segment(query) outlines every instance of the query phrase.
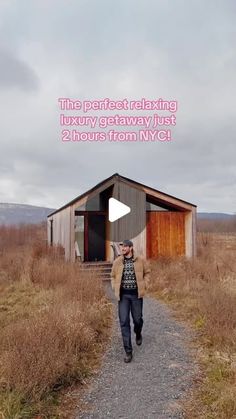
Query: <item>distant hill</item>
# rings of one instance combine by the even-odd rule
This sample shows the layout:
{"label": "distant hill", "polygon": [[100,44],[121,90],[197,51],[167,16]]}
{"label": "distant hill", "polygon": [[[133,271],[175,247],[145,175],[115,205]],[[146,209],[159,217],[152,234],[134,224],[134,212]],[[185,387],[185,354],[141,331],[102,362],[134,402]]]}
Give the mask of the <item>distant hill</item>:
{"label": "distant hill", "polygon": [[235,214],[219,213],[200,212],[199,213],[198,211],[197,216],[200,220],[201,219],[220,220],[231,219],[231,218],[236,216],[236,212]]}
{"label": "distant hill", "polygon": [[54,211],[54,209],[48,208],[29,205],[20,204],[4,203],[0,203],[0,225],[14,225],[22,223],[27,224],[36,224],[46,220],[48,214]]}
{"label": "distant hill", "polygon": [[[22,223],[29,224],[34,224],[46,221],[47,215],[56,210],[55,209],[22,204],[4,203],[0,203],[0,225],[13,225]],[[224,213],[218,213],[198,212],[196,217],[200,220],[204,219],[207,220],[214,220],[216,221],[229,220],[233,217],[235,217],[235,215]]]}

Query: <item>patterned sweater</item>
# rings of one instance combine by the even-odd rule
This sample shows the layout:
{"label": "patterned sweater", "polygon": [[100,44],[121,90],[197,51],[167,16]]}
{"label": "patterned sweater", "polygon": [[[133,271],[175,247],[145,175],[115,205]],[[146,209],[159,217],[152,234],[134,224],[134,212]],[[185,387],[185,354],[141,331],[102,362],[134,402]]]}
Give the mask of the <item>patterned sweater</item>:
{"label": "patterned sweater", "polygon": [[122,293],[136,294],[138,291],[136,277],[134,267],[133,257],[128,258],[124,256],[124,265],[122,277],[121,282],[121,289]]}

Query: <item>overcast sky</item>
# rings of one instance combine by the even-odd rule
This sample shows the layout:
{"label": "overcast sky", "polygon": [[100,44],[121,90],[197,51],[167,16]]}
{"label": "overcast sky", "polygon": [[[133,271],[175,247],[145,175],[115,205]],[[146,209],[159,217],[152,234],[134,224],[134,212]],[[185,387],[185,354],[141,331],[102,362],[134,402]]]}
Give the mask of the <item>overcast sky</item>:
{"label": "overcast sky", "polygon": [[[57,208],[116,172],[197,205],[198,211],[227,212],[236,212],[236,135],[236,108],[235,103],[236,81],[236,0],[80,0],[0,0],[0,125],[1,133],[0,202],[22,203]],[[173,130],[173,140],[169,142],[128,143],[92,142],[61,142],[58,97],[68,97],[79,100],[103,98],[137,100],[143,97],[154,100],[160,98],[178,100],[177,124]]]}

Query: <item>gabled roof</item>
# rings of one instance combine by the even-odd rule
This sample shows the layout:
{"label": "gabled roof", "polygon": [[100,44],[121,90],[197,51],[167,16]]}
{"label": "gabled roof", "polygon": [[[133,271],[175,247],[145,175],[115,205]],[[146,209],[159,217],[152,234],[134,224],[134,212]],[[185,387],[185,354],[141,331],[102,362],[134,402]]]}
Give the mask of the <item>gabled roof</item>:
{"label": "gabled roof", "polygon": [[48,215],[47,217],[49,217],[68,207],[72,205],[81,199],[85,197],[96,190],[104,185],[114,179],[114,184],[117,179],[126,181],[127,182],[132,184],[140,189],[145,189],[148,195],[152,195],[152,192],[158,193],[166,197],[177,200],[181,203],[189,205],[193,207],[196,207],[196,205],[175,197],[153,188],[146,185],[140,183],[129,178],[122,176],[117,173],[116,173],[111,176],[107,178],[82,194],[78,196],[71,201],[66,204]]}

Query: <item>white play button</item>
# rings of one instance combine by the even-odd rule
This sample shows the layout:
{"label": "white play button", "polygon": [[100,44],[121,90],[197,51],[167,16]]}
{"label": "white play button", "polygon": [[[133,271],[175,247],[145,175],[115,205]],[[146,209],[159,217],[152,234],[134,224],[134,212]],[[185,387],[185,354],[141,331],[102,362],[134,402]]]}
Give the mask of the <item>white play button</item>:
{"label": "white play button", "polygon": [[109,201],[109,221],[112,222],[116,221],[117,220],[127,214],[130,213],[131,209],[130,207],[119,201],[113,198],[110,198]]}

